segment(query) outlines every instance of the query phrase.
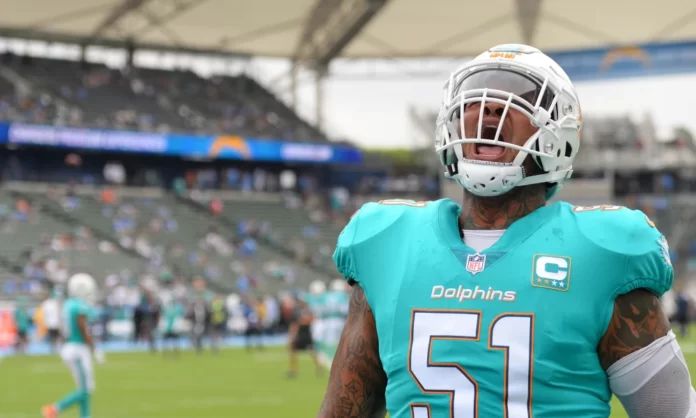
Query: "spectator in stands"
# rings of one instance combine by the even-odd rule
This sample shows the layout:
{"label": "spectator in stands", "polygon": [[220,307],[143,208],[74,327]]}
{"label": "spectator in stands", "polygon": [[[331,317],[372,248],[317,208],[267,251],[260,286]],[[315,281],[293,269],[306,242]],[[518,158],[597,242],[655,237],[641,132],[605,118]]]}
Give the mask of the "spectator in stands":
{"label": "spectator in stands", "polygon": [[22,198],[18,198],[15,203],[15,208],[14,219],[20,222],[28,222],[31,210],[31,205],[26,199]]}
{"label": "spectator in stands", "polygon": [[26,279],[40,282],[45,283],[47,279],[46,271],[42,262],[38,261],[34,261],[26,264],[23,270],[23,274]]}
{"label": "spectator in stands", "polygon": [[172,188],[177,196],[185,196],[186,193],[188,189],[186,183],[185,179],[181,177],[178,177],[173,180],[172,184]]}
{"label": "spectator in stands", "polygon": [[251,289],[251,280],[250,278],[247,274],[243,273],[237,278],[237,280],[236,284],[238,292],[243,295],[248,293]]}
{"label": "spectator in stands", "polygon": [[223,213],[224,209],[224,205],[221,199],[217,198],[213,198],[210,203],[210,211],[213,216],[217,217],[219,216]]}
{"label": "spectator in stands", "polygon": [[100,195],[100,199],[102,204],[109,206],[114,205],[117,201],[117,196],[116,192],[113,188],[109,187],[104,187],[101,192]]}
{"label": "spectator in stands", "polygon": [[243,238],[240,248],[240,254],[246,257],[253,257],[256,253],[258,246],[257,242],[254,238],[250,237]]}

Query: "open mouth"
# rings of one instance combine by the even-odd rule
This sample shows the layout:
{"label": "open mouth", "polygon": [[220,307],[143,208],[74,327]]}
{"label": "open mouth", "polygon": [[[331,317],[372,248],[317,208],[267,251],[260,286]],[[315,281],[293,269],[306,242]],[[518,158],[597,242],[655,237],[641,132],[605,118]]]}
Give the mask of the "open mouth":
{"label": "open mouth", "polygon": [[[502,156],[507,148],[501,146],[485,144],[475,144],[475,154],[478,159],[493,160]],[[493,140],[497,131],[498,126],[489,126],[482,127],[481,138],[486,139]],[[506,142],[506,141],[502,132],[498,137],[498,141],[502,142]]]}

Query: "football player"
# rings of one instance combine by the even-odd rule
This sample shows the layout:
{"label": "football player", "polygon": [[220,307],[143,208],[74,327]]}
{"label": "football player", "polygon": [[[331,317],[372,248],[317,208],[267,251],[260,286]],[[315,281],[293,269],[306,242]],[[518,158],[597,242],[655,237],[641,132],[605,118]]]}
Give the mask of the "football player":
{"label": "football player", "polygon": [[344,280],[340,279],[335,279],[331,281],[330,291],[326,293],[324,300],[324,334],[322,342],[328,352],[333,352],[338,343],[348,311],[349,301],[349,297],[346,291],[347,286]]}
{"label": "football player", "polygon": [[320,346],[324,344],[323,337],[325,334],[325,325],[324,314],[325,308],[326,284],[320,280],[313,280],[309,286],[309,292],[304,295],[304,301],[306,302],[314,317],[311,327],[311,331],[314,341],[314,343]]}
{"label": "football player", "polygon": [[462,205],[446,199],[431,202],[391,201],[365,204],[353,217],[339,237],[334,259],[340,272],[353,284],[350,308],[319,417],[383,417],[385,408],[392,418],[547,417],[609,417],[612,392],[618,397],[631,417],[696,417],[693,391],[687,366],[658,299],[672,285],[673,275],[665,239],[643,213],[616,206],[575,207],[563,201],[547,205],[547,201],[571,174],[573,161],[578,151],[582,116],[574,86],[560,66],[537,49],[523,45],[501,45],[488,50],[454,72],[446,83],[436,129],[436,150],[448,176],[465,189]]}
{"label": "football player", "polygon": [[80,418],[90,418],[90,403],[91,395],[94,389],[94,382],[92,362],[92,355],[100,363],[104,361],[103,352],[95,350],[94,342],[88,326],[88,317],[90,306],[96,299],[96,284],[92,277],[83,273],[79,273],[72,276],[68,282],[68,292],[69,298],[63,303],[63,323],[65,330],[65,343],[61,349],[61,357],[70,370],[77,385],[76,390],[57,402],[43,407],[42,412],[44,418],[56,418],[58,414],[75,405],[79,405],[80,413]]}
{"label": "football player", "polygon": [[178,331],[177,324],[184,316],[185,311],[184,306],[176,297],[172,296],[165,304],[163,313],[164,319],[163,324],[163,331],[162,352],[166,355],[168,350],[172,350],[174,354],[178,354],[179,350],[179,340],[180,336]]}
{"label": "football player", "polygon": [[298,352],[305,351],[309,352],[312,359],[315,365],[316,375],[321,375],[322,370],[318,358],[311,328],[312,323],[314,320],[314,315],[307,302],[303,300],[299,299],[288,330],[288,338],[289,366],[287,374],[288,379],[297,377],[299,371]]}

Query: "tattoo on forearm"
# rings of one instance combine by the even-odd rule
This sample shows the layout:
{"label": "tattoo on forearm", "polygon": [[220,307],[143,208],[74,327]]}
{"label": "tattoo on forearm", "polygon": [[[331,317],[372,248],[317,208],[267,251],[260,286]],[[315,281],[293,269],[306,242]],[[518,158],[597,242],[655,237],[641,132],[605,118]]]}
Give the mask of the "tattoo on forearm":
{"label": "tattoo on forearm", "polygon": [[378,344],[374,319],[361,288],[356,284],[351,295],[349,314],[332,366],[329,382],[326,394],[318,416],[322,418],[363,418],[384,417],[385,405],[384,393],[386,386],[386,376],[383,371],[378,352]]}
{"label": "tattoo on forearm", "polygon": [[621,358],[648,345],[657,339],[667,334],[670,328],[668,321],[663,312],[658,298],[646,290],[636,290],[616,298],[613,316],[607,330],[598,347],[598,352],[603,368],[606,369],[612,364]]}

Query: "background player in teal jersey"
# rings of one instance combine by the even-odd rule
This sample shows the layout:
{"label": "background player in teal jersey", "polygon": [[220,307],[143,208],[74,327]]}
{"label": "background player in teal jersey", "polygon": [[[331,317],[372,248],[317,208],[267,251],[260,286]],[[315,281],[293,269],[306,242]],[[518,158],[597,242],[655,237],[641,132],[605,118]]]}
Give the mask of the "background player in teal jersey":
{"label": "background player in teal jersey", "polygon": [[554,417],[608,417],[612,391],[621,401],[631,417],[696,417],[695,398],[686,364],[658,299],[672,284],[673,274],[665,239],[643,213],[614,206],[575,207],[563,201],[548,205],[547,200],[572,173],[572,163],[578,151],[582,116],[574,87],[561,67],[537,49],[525,45],[501,45],[488,50],[453,73],[446,84],[436,128],[436,150],[448,176],[465,189],[462,205],[446,199],[433,202],[389,201],[364,205],[353,217],[339,237],[334,259],[340,272],[353,284],[349,314],[334,361],[320,417],[382,417],[386,408],[392,418]]}
{"label": "background player in teal jersey", "polygon": [[89,304],[94,302],[96,295],[96,285],[93,278],[86,274],[79,273],[71,277],[68,283],[68,290],[69,298],[63,303],[63,325],[65,333],[65,343],[61,349],[61,357],[70,370],[77,385],[77,389],[57,402],[43,407],[42,412],[44,418],[56,418],[58,414],[75,405],[79,405],[80,413],[80,418],[91,418],[90,402],[91,394],[94,389],[94,380],[92,362],[92,355],[94,355],[98,362],[103,362],[103,354],[95,350],[94,342],[88,328]]}
{"label": "background player in teal jersey", "polygon": [[185,312],[184,305],[176,298],[172,296],[169,301],[164,305],[162,328],[163,340],[163,349],[162,351],[165,355],[170,349],[177,355],[179,350],[179,341],[180,335],[176,324],[183,319]]}
{"label": "background player in teal jersey", "polygon": [[324,331],[320,340],[329,350],[333,351],[337,345],[348,313],[349,297],[346,291],[347,286],[344,280],[340,279],[336,279],[331,282],[329,291],[325,293],[323,306]]}
{"label": "background player in teal jersey", "polygon": [[32,321],[28,310],[26,297],[22,297],[17,300],[17,304],[14,311],[14,319],[17,331],[17,340],[15,344],[17,353],[22,354],[26,351],[26,347],[28,343],[28,336]]}

